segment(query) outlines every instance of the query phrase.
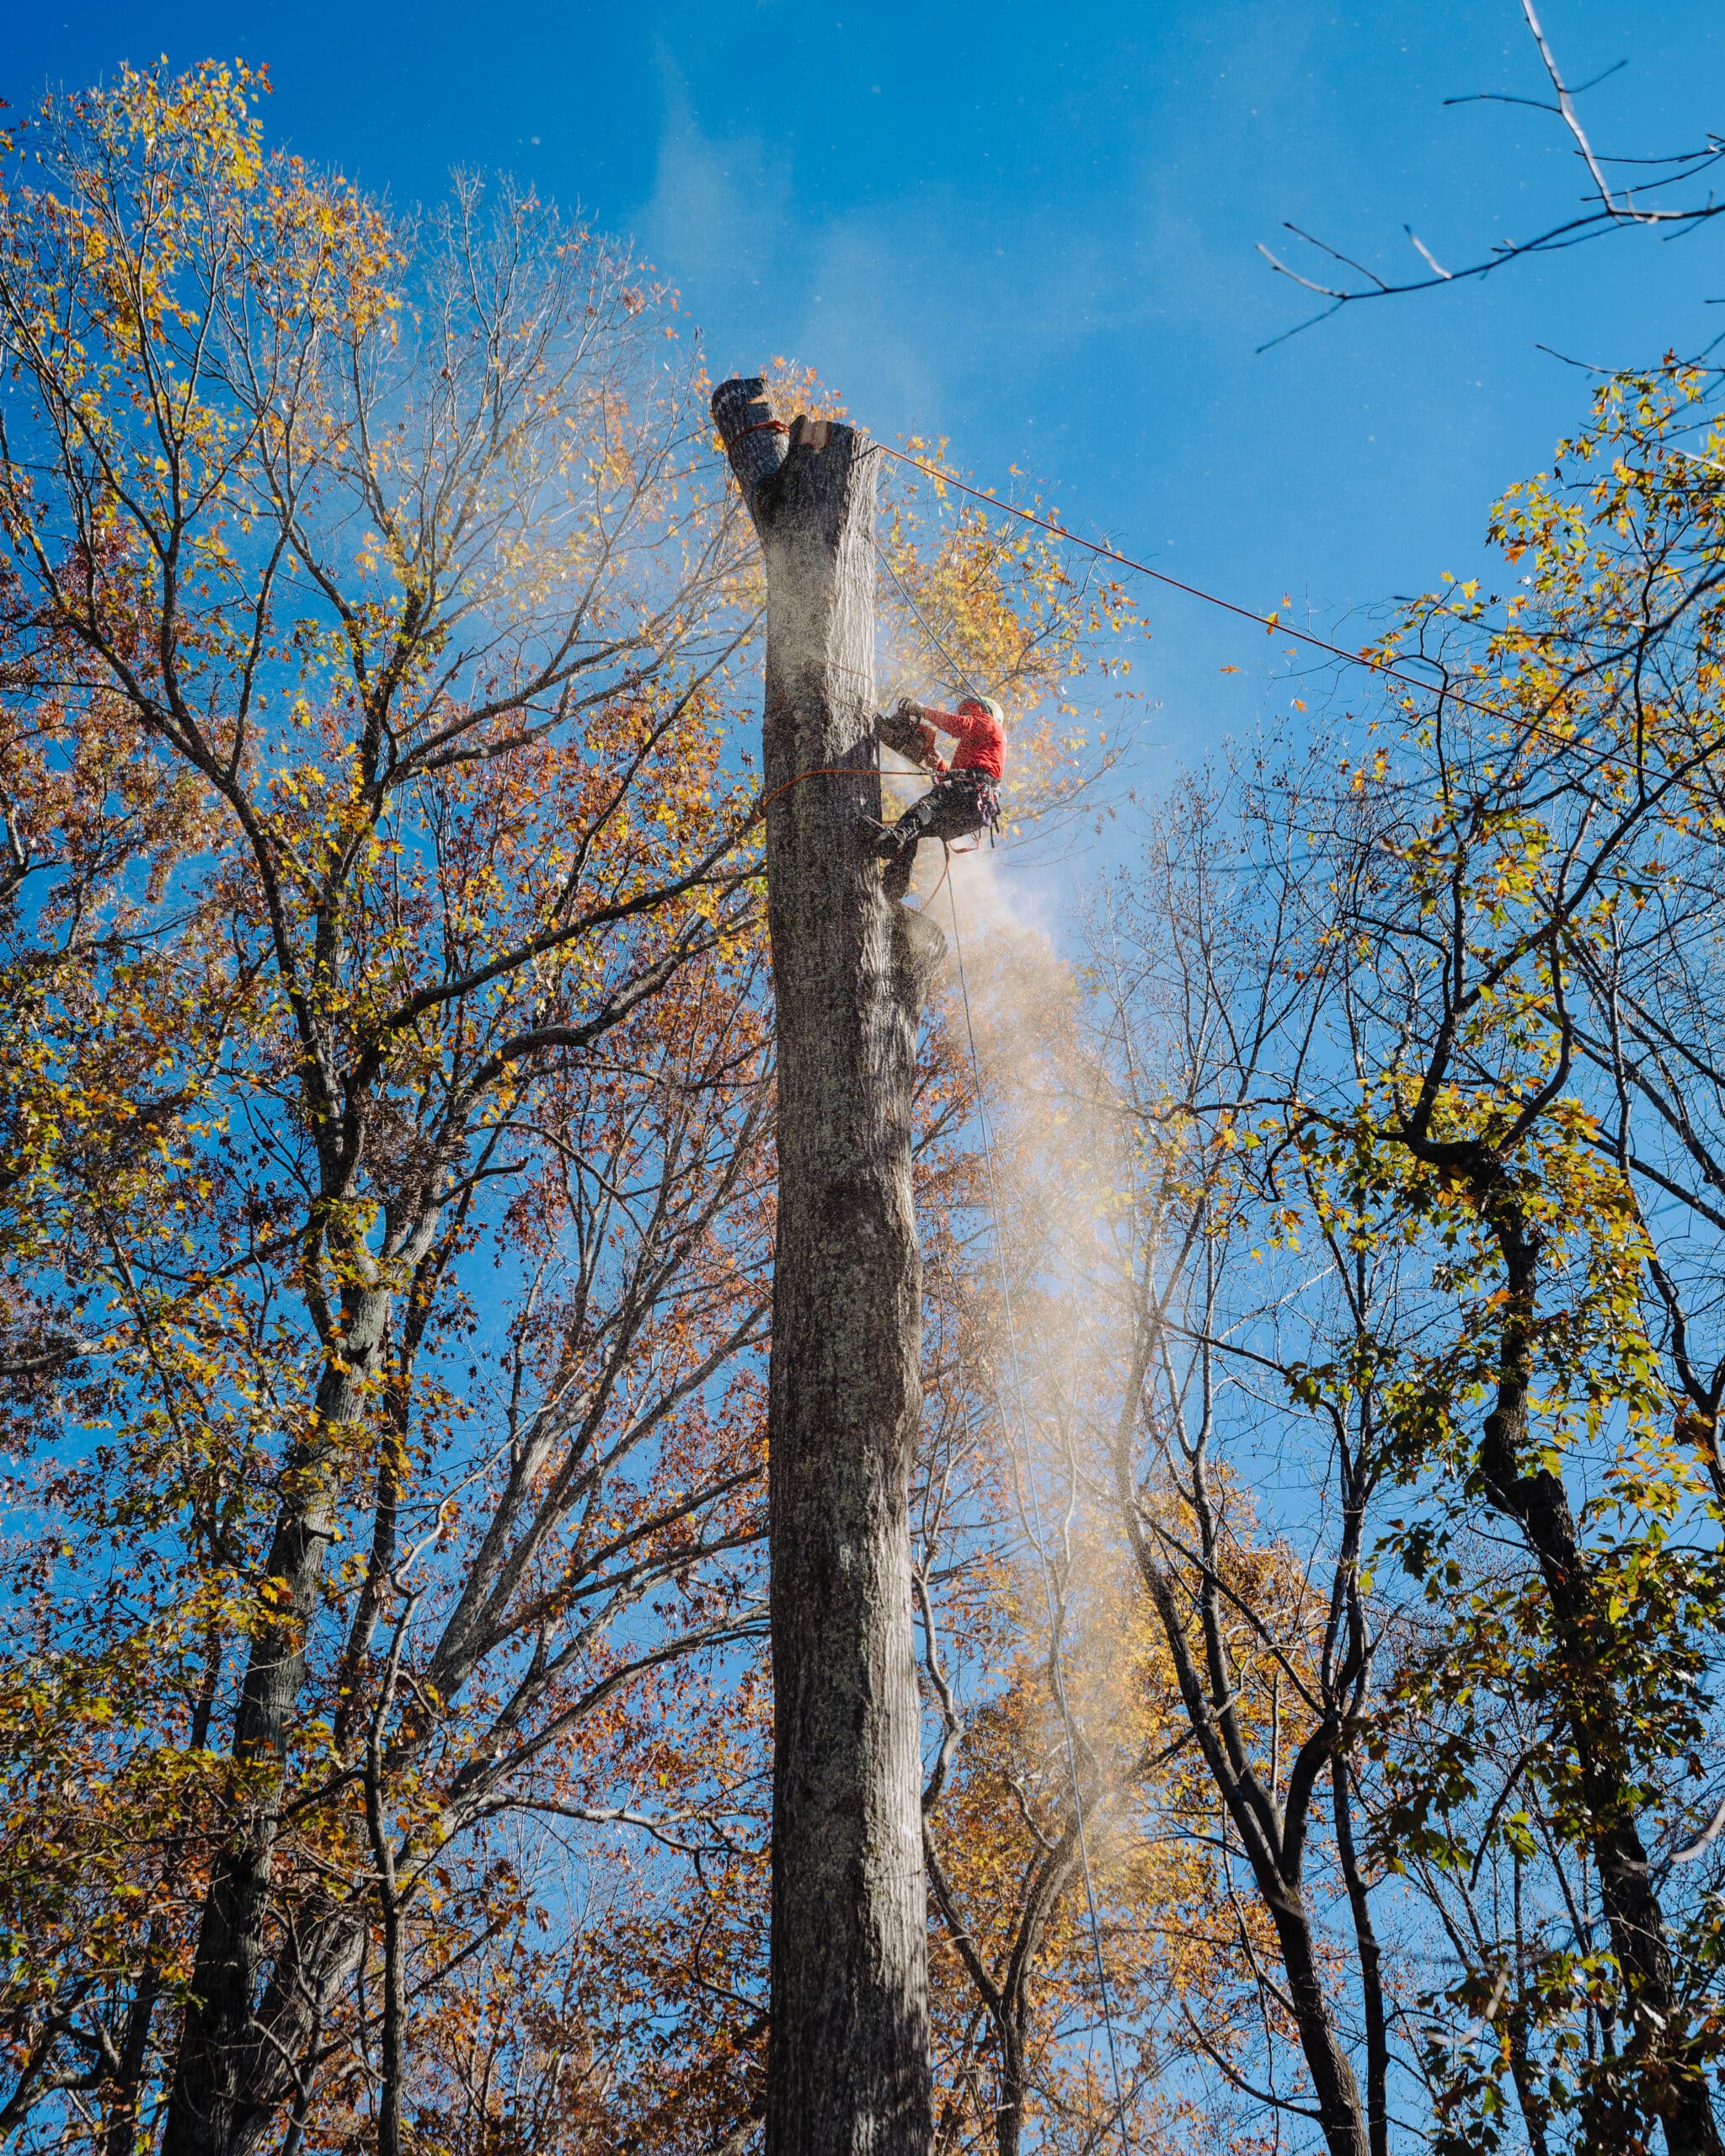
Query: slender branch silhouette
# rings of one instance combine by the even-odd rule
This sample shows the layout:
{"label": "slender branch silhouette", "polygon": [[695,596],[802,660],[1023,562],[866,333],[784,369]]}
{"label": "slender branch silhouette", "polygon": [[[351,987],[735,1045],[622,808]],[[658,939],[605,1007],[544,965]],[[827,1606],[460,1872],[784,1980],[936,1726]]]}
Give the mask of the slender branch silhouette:
{"label": "slender branch silhouette", "polygon": [[[1522,15],[1551,89],[1550,99],[1504,92],[1480,92],[1445,99],[1447,107],[1477,102],[1514,104],[1547,113],[1559,119],[1573,140],[1574,153],[1586,169],[1589,184],[1578,211],[1525,238],[1500,240],[1455,270],[1446,268],[1409,225],[1402,228],[1424,269],[1408,276],[1384,275],[1300,227],[1286,221],[1283,228],[1320,256],[1354,274],[1353,280],[1335,280],[1333,271],[1307,275],[1260,242],[1257,246],[1274,271],[1329,303],[1258,348],[1262,352],[1326,320],[1352,302],[1393,297],[1485,277],[1520,259],[1566,250],[1627,227],[1663,227],[1668,238],[1694,230],[1725,211],[1725,200],[1717,199],[1710,188],[1701,199],[1652,203],[1648,198],[1685,184],[1697,183],[1725,158],[1725,136],[1710,130],[1701,147],[1650,158],[1610,157],[1597,152],[1582,120],[1576,100],[1626,64],[1619,61],[1580,85],[1567,83],[1531,1],[1521,0]],[[1614,184],[1609,169],[1641,168],[1648,176],[1621,186]]]}

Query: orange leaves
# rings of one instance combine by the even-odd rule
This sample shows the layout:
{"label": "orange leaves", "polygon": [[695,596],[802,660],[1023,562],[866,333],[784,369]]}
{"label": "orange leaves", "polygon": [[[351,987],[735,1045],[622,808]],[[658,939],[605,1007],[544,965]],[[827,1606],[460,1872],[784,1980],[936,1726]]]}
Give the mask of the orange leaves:
{"label": "orange leaves", "polygon": [[766,375],[767,402],[775,417],[787,424],[800,413],[812,419],[837,419],[847,417],[846,406],[829,387],[820,381],[814,369],[800,367],[782,355],[774,355],[768,366]]}

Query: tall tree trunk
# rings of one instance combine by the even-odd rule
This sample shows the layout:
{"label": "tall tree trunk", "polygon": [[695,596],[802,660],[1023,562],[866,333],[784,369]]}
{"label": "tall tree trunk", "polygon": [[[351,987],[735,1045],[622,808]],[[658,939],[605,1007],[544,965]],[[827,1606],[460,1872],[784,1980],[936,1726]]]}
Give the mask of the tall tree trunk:
{"label": "tall tree trunk", "polygon": [[[1325,1990],[1319,1947],[1303,1890],[1303,1861],[1311,1794],[1340,1737],[1338,1727],[1320,1723],[1297,1756],[1284,1809],[1258,1779],[1236,1719],[1235,1688],[1215,1590],[1207,1583],[1199,1598],[1209,1688],[1192,1649],[1188,1605],[1146,1533],[1133,1474],[1130,1417],[1118,1426],[1114,1456],[1117,1492],[1130,1547],[1167,1642],[1187,1721],[1252,1873],[1261,1905],[1274,1927],[1301,2052],[1311,2082],[1328,2156],[1373,2156],[1366,2111],[1348,2052]],[[1207,1533],[1203,1542],[1207,1572],[1213,1576],[1214,1539]],[[1201,1476],[1195,1484],[1201,1522],[1208,1500]],[[1136,1401],[1145,1368],[1141,1361],[1127,1400]]]}
{"label": "tall tree trunk", "polygon": [[1600,1661],[1596,1586],[1562,1477],[1541,1465],[1526,1465],[1530,1400],[1536,1371],[1537,1298],[1543,1232],[1530,1225],[1500,1161],[1483,1149],[1468,1165],[1482,1211],[1503,1257],[1505,1279],[1495,1400],[1483,1422],[1479,1456],[1485,1495],[1498,1513],[1516,1524],[1539,1566],[1551,1602],[1557,1694],[1572,1735],[1602,1903],[1632,2015],[1631,2050],[1646,2075],[1645,2102],[1660,2120],[1669,2156],[1725,2156],[1707,2081],[1677,1994],[1675,1973],[1662,1908],[1637,1822],[1636,1775],[1613,1672]]}
{"label": "tall tree trunk", "polygon": [[911,1204],[911,1115],[916,1024],[927,981],[946,947],[937,931],[884,898],[860,818],[879,811],[873,674],[874,464],[861,436],[844,425],[798,420],[787,438],[772,422],[759,381],[729,382],[714,392],[713,410],[763,545],[769,600],[764,728],[768,906],[777,1008],[778,1197],[769,1412],[772,1646],[776,1702],[767,2146],[771,2156],[920,2156],[932,2138],[918,1695],[913,1650],[907,1485],[920,1415],[920,1258]]}
{"label": "tall tree trunk", "polygon": [[1370,2156],[1369,2125],[1353,2066],[1325,1991],[1317,1943],[1299,1886],[1255,1866],[1275,1929],[1303,2056],[1311,2079],[1326,2146],[1332,2156]]}

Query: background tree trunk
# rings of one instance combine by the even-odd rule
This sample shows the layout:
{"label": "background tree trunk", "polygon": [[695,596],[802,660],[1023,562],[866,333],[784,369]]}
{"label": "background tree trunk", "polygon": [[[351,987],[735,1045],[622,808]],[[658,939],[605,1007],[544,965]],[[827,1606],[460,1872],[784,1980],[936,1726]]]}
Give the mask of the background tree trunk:
{"label": "background tree trunk", "polygon": [[925,1885],[921,1854],[920,1712],[913,1651],[907,1482],[920,1417],[920,1257],[911,1205],[911,1115],[916,1023],[927,982],[946,948],[937,930],[884,899],[859,818],[879,811],[873,674],[874,462],[852,429],[799,419],[787,435],[772,425],[758,380],[722,384],[713,409],[764,547],[769,601],[763,747],[766,808],[767,891],[777,1009],[778,1193],[769,1418],[775,1741],[772,1967],[766,2140],[771,2156],[877,2156],[927,2151],[931,2137]]}
{"label": "background tree trunk", "polygon": [[[254,1636],[236,1719],[233,1756],[255,1781],[214,1862],[198,1934],[192,1982],[163,2135],[163,2156],[227,2156],[254,2144],[272,2117],[282,2063],[268,2051],[255,2017],[259,1981],[268,1967],[276,1851],[292,1720],[305,1680],[308,1614],[316,1607],[332,1537],[335,1492],[334,1449],[327,1434],[361,1418],[367,1385],[376,1379],[387,1341],[393,1299],[387,1292],[358,1290],[344,1312],[344,1367],[327,1367],[319,1380],[314,1437],[302,1441],[289,1456],[283,1502],[266,1563],[264,1577],[283,1583],[284,1614]],[[262,2104],[253,2101],[259,2047],[264,2047]]]}

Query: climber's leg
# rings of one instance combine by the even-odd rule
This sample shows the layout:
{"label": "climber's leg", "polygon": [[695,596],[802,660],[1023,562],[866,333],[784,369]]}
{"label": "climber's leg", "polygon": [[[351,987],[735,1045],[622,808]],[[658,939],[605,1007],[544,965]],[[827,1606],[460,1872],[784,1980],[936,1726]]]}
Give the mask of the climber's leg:
{"label": "climber's leg", "polygon": [[936,837],[947,841],[970,835],[983,827],[976,784],[967,776],[952,775],[930,789],[875,843],[875,852],[887,864],[883,881],[885,895],[896,901],[904,899],[911,883],[917,845],[923,837]]}
{"label": "climber's leg", "polygon": [[895,903],[902,902],[907,894],[913,873],[916,847],[914,842],[904,846],[886,860],[883,878],[883,890],[887,899]]}

